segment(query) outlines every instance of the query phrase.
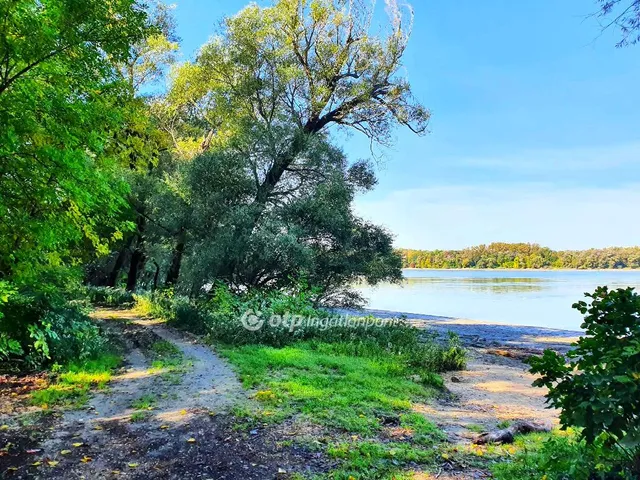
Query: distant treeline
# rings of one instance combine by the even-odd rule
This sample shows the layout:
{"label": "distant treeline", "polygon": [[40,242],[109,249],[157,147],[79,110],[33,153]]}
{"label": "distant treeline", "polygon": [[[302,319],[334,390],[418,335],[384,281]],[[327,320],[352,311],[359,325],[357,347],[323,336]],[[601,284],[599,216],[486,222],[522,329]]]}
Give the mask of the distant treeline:
{"label": "distant treeline", "polygon": [[402,249],[399,250],[403,260],[403,268],[499,268],[516,269],[523,268],[532,269],[555,268],[582,269],[607,269],[640,268],[640,247],[615,247],[600,249],[555,251],[537,244],[521,243],[493,243],[488,245],[481,245],[459,250],[437,250],[429,251]]}

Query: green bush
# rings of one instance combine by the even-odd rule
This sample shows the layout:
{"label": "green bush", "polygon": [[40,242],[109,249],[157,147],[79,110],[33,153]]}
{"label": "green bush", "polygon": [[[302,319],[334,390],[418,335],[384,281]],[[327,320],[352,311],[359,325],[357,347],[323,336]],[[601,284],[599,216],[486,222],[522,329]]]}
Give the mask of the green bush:
{"label": "green bush", "polygon": [[90,320],[80,307],[71,305],[60,299],[53,299],[45,295],[33,294],[14,294],[3,303],[0,319],[0,357],[5,359],[18,358],[24,361],[29,368],[41,367],[57,363],[63,364],[72,361],[90,359],[104,350],[106,341],[101,335],[98,326]]}
{"label": "green bush", "polygon": [[[166,294],[158,294],[136,297],[139,311],[155,316],[162,317],[178,327],[200,334],[206,334],[211,340],[222,344],[235,346],[260,344],[279,348],[303,341],[320,344],[331,344],[336,354],[356,356],[383,357],[390,354],[401,356],[409,366],[421,371],[439,372],[464,369],[466,365],[466,352],[460,344],[457,336],[451,334],[447,341],[441,342],[434,335],[430,335],[400,319],[380,325],[378,320],[370,316],[352,320],[350,326],[336,325],[338,317],[327,311],[315,309],[307,292],[303,289],[288,292],[274,291],[255,291],[239,295],[233,294],[225,285],[218,285],[212,291],[208,299],[196,302]],[[241,322],[246,312],[261,313],[262,327],[254,331],[247,330]],[[305,323],[294,328],[290,326],[295,317],[318,319],[312,325]],[[275,316],[284,317],[286,321],[276,326],[271,326],[269,320]]]}
{"label": "green bush", "polygon": [[134,298],[133,293],[122,288],[88,286],[84,288],[83,293],[89,300],[91,304],[99,306],[110,307],[131,307],[134,303]]}
{"label": "green bush", "polygon": [[514,479],[523,480],[563,480],[628,479],[637,478],[625,473],[625,459],[621,452],[614,451],[606,447],[601,441],[597,441],[592,445],[588,445],[584,440],[580,440],[572,431],[561,435],[557,432],[553,433],[545,435],[543,439],[538,439],[536,435],[524,436],[517,440],[524,443],[524,448],[509,461],[498,463],[492,467],[492,474],[496,480],[510,480]]}
{"label": "green bush", "polygon": [[567,355],[569,362],[562,356],[547,349],[542,356],[529,359],[532,373],[541,375],[533,385],[548,388],[547,400],[550,405],[561,410],[560,421],[563,428],[579,427],[581,436],[589,446],[600,444],[605,448],[625,456],[627,460],[626,470],[629,475],[640,475],[640,298],[633,288],[610,290],[606,287],[600,287],[592,294],[584,294],[591,299],[590,305],[582,301],[572,305],[585,316],[581,327],[586,331]]}

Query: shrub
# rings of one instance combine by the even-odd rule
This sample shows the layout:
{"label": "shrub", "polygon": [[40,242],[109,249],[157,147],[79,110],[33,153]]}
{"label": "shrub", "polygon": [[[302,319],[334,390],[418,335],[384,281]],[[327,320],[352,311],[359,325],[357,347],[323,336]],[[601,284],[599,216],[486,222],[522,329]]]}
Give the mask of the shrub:
{"label": "shrub", "polygon": [[551,406],[561,410],[560,421],[563,428],[579,427],[581,436],[589,447],[598,444],[625,455],[627,459],[627,469],[636,475],[640,474],[640,349],[640,296],[634,292],[633,288],[610,290],[606,287],[600,287],[592,294],[584,294],[591,299],[590,305],[582,300],[572,306],[586,316],[581,326],[586,334],[578,340],[567,355],[569,361],[567,365],[564,357],[547,349],[542,356],[529,359],[532,373],[542,375],[533,385],[548,388],[547,401]]}
{"label": "shrub", "polygon": [[44,295],[32,294],[14,294],[2,306],[2,316],[0,316],[0,356],[6,359],[17,357],[22,358],[30,368],[46,366],[55,363],[67,363],[71,361],[88,359],[97,355],[104,350],[105,342],[97,325],[91,321],[80,307],[71,305],[59,299],[53,299]]}
{"label": "shrub", "polygon": [[83,294],[88,298],[91,304],[107,307],[128,307],[133,305],[134,299],[133,293],[122,288],[91,286],[84,287]]}
{"label": "shrub", "polygon": [[[466,365],[466,352],[461,346],[457,336],[451,334],[447,341],[441,342],[433,335],[427,335],[421,330],[401,320],[373,326],[376,321],[373,317],[364,317],[355,320],[350,327],[332,325],[332,312],[315,309],[307,293],[303,290],[292,292],[270,291],[253,291],[241,295],[233,294],[225,285],[218,285],[212,290],[208,300],[191,302],[184,298],[155,294],[136,298],[142,312],[165,318],[178,327],[209,336],[210,340],[223,344],[236,346],[258,344],[280,348],[301,341],[307,341],[318,344],[331,344],[336,354],[357,356],[382,357],[391,354],[401,356],[409,366],[422,371],[438,372],[463,369]],[[299,316],[319,319],[312,324],[304,324],[292,329],[286,321],[274,327],[267,320],[274,315],[285,316]],[[261,328],[251,331],[243,327],[242,318],[248,312],[260,313],[265,321]]]}
{"label": "shrub", "polygon": [[563,434],[556,432],[545,434],[540,440],[536,434],[523,437],[517,440],[524,443],[524,448],[509,461],[498,463],[491,468],[495,480],[538,480],[542,478],[548,480],[577,480],[634,478],[624,473],[624,463],[625,459],[621,452],[617,452],[605,447],[601,441],[597,441],[592,445],[588,445],[584,440],[580,440],[572,430]]}

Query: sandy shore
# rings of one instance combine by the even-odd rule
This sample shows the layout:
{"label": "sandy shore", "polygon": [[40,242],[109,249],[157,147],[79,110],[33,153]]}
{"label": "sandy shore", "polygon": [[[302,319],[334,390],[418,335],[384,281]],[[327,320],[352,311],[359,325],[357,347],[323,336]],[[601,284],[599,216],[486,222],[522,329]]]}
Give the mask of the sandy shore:
{"label": "sandy shore", "polygon": [[422,328],[434,330],[441,334],[451,331],[459,335],[465,344],[477,347],[517,349],[538,352],[548,348],[561,352],[567,351],[571,343],[575,341],[582,332],[541,327],[508,324],[438,316],[405,312],[368,309],[361,310],[339,309],[338,313],[354,315],[372,315],[378,318],[391,318],[403,316],[411,323]]}

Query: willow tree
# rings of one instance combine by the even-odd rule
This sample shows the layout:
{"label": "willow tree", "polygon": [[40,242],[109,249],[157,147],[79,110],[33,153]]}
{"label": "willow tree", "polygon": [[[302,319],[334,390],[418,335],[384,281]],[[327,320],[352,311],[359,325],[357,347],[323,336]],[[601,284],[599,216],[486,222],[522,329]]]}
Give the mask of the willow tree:
{"label": "willow tree", "polygon": [[[194,114],[194,124],[201,128],[200,149],[205,152],[216,140],[245,154],[250,160],[249,167],[255,186],[250,212],[234,234],[238,255],[230,257],[229,271],[235,270],[234,257],[241,257],[243,248],[267,208],[291,194],[304,176],[320,174],[305,168],[305,153],[313,136],[330,136],[333,127],[359,131],[375,142],[384,145],[391,145],[395,126],[405,126],[420,136],[426,132],[429,112],[414,99],[408,81],[402,74],[402,59],[411,33],[412,11],[402,10],[394,0],[387,0],[388,25],[379,32],[373,32],[373,5],[359,0],[279,0],[272,7],[264,8],[252,4],[236,15],[225,20],[220,34],[202,48],[195,62],[185,64],[176,72],[169,98],[175,109],[182,108]],[[257,152],[251,148],[256,135],[262,139],[260,148]]]}

